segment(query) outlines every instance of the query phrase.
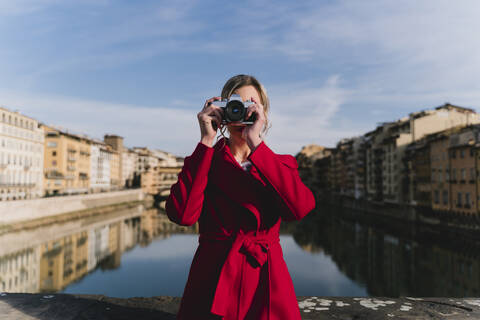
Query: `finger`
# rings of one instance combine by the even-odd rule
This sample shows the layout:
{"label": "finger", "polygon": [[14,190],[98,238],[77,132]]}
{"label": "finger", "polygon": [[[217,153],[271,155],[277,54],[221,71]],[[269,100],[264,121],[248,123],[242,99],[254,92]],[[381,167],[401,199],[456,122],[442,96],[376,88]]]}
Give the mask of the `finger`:
{"label": "finger", "polygon": [[254,104],[258,105],[262,105],[263,106],[260,101],[259,102],[256,98],[252,97],[251,96],[251,101],[255,103]]}
{"label": "finger", "polygon": [[212,110],[212,111],[209,115],[209,116],[212,120],[214,122],[219,126],[221,121],[220,121],[221,119],[217,113],[216,114],[216,110]]}
{"label": "finger", "polygon": [[209,115],[213,115],[211,114],[218,113],[221,117],[222,112],[222,109],[220,107],[212,105],[211,105],[205,109],[205,112]]}
{"label": "finger", "polygon": [[213,97],[207,100],[206,101],[204,105],[204,108],[209,106],[213,103],[212,102],[220,99],[221,101],[221,97]]}
{"label": "finger", "polygon": [[255,104],[250,106],[247,109],[247,117],[248,119],[255,110],[256,112],[256,108],[257,109]]}
{"label": "finger", "polygon": [[220,111],[221,110],[215,109],[214,108],[214,112],[216,116],[217,117],[219,122],[218,121],[218,125],[220,125],[222,117],[222,115]]}
{"label": "finger", "polygon": [[[215,130],[213,126],[214,121],[215,123],[217,122],[216,118],[212,116],[208,116],[208,120],[204,120],[205,127],[208,129],[209,128],[213,128],[211,129]],[[217,126],[218,128],[218,123]]]}

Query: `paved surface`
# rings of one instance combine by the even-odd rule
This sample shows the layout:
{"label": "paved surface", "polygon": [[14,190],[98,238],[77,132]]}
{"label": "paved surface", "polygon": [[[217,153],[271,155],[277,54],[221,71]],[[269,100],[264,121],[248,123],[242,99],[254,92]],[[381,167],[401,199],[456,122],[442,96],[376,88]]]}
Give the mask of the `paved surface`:
{"label": "paved surface", "polygon": [[[0,319],[47,319],[51,320],[60,319],[158,319],[174,319],[181,298],[164,296],[145,298],[133,298],[125,299],[108,297],[100,295],[39,294],[0,293]],[[413,298],[405,297],[392,299],[379,297],[373,298],[347,297],[298,297],[299,305],[302,315],[302,319],[353,319],[357,320],[396,319],[480,319],[480,298],[451,299],[447,298]]]}

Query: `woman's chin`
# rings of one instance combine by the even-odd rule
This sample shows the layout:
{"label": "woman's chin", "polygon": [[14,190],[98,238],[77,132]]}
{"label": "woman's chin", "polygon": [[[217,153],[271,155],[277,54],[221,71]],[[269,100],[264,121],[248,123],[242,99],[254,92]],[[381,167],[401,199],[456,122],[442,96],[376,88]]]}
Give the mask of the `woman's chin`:
{"label": "woman's chin", "polygon": [[231,136],[235,136],[237,138],[245,140],[245,139],[243,136],[243,132],[246,128],[246,126],[231,126],[229,129],[230,134]]}

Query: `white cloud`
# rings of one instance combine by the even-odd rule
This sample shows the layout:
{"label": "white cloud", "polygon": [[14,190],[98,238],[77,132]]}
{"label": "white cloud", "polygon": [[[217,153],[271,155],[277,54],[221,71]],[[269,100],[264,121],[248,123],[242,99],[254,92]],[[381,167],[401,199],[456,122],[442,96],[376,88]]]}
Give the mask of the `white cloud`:
{"label": "white cloud", "polygon": [[349,97],[349,91],[340,87],[340,75],[331,75],[322,86],[308,88],[308,84],[290,84],[275,86],[268,90],[271,103],[271,118],[272,126],[266,137],[266,141],[270,141],[278,148],[277,152],[295,154],[300,151],[302,146],[311,143],[332,147],[342,138],[359,134],[358,128],[340,125],[340,123],[333,123],[331,119],[341,111],[341,106]]}
{"label": "white cloud", "polygon": [[[35,95],[5,91],[0,91],[2,102],[9,109],[18,109],[21,113],[48,124],[64,127],[78,133],[86,134],[102,140],[104,134],[117,134],[124,137],[126,147],[143,146],[162,149],[183,156],[189,155],[200,140],[200,131],[197,118],[198,110],[162,106],[152,107],[110,103],[57,96]],[[265,140],[275,152],[295,154],[307,143],[314,143],[332,146],[340,139],[346,136],[356,135],[359,131],[346,126],[334,125],[330,120],[340,111],[340,107],[348,95],[348,91],[341,88],[339,75],[331,75],[321,87],[309,87],[305,84],[280,85],[271,87],[268,91],[271,101],[271,113],[270,118],[272,125]],[[182,100],[177,100],[172,104],[183,105],[195,105]]]}
{"label": "white cloud", "polygon": [[[480,21],[477,16],[480,9],[480,1],[464,1],[461,5],[447,1],[403,1],[401,5],[396,1],[383,1],[338,1],[328,6],[318,7],[292,17],[292,25],[278,42],[276,48],[295,59],[305,60],[309,63],[319,65],[329,62],[346,70],[350,69],[356,81],[354,85],[364,90],[372,86],[387,91],[386,94],[402,92],[407,96],[413,92],[441,95],[445,90],[453,91],[455,97],[466,95],[470,96],[479,89],[480,59],[480,39],[476,34],[480,26]],[[370,92],[373,99],[376,92]],[[480,104],[476,97],[474,102]]]}
{"label": "white cloud", "polygon": [[[268,88],[272,102],[272,127],[266,138],[279,153],[296,153],[304,144],[311,143],[333,146],[339,139],[365,132],[363,128],[373,129],[374,123],[350,118],[346,106],[360,108],[375,117],[392,120],[396,114],[439,105],[447,101],[467,107],[480,106],[480,40],[476,34],[480,27],[478,16],[480,1],[466,0],[460,5],[447,0],[403,1],[401,5],[392,0],[340,1],[326,3],[315,1],[289,2],[251,1],[245,6],[226,3],[214,8],[214,19],[198,13],[209,12],[202,2],[188,1],[134,7],[134,11],[112,5],[107,1],[100,2],[104,7],[96,6],[93,0],[87,2],[102,19],[82,20],[81,15],[73,14],[76,28],[68,37],[57,33],[62,24],[52,30],[47,43],[53,47],[51,56],[38,60],[25,49],[12,47],[8,40],[0,49],[0,68],[12,71],[4,73],[2,85],[6,88],[10,83],[23,84],[20,90],[35,89],[39,83],[76,70],[118,69],[134,61],[144,61],[167,51],[165,69],[169,68],[168,59],[176,59],[175,53],[188,53],[188,59],[199,53],[215,53],[215,58],[228,60],[228,54],[238,53],[247,61],[251,58],[255,66],[261,66],[259,72],[265,73],[284,64],[298,63],[302,70],[308,65],[312,71],[296,76],[306,81],[296,84],[289,79],[281,79],[276,86]],[[5,88],[1,103],[15,105],[41,118],[79,131],[95,133],[99,137],[108,132],[125,136],[127,145],[146,145],[162,148],[183,155],[188,155],[200,135],[194,111],[182,109],[186,106],[198,104],[179,99],[157,108],[83,100],[56,95],[40,97],[34,94],[10,94]],[[30,0],[12,1],[0,0],[0,16],[27,14],[55,5],[62,6],[66,2],[51,0]],[[205,67],[190,65],[194,69],[180,72],[205,72]],[[313,83],[311,79],[321,78],[331,74],[326,83]],[[85,110],[97,115],[94,119],[78,110]],[[53,110],[48,115],[38,107]],[[81,2],[67,1],[68,5],[77,5]],[[58,22],[53,17],[46,22]],[[175,100],[167,96],[162,101]],[[184,83],[185,87],[199,84]]]}
{"label": "white cloud", "polygon": [[190,154],[198,141],[200,141],[200,131],[197,123],[196,112],[188,110],[171,108],[160,106],[153,108],[148,107],[109,103],[56,96],[44,96],[5,92],[0,92],[3,105],[12,110],[18,109],[20,113],[24,114],[47,124],[65,127],[75,133],[82,133],[102,140],[105,134],[117,134],[124,137],[124,142],[127,147],[142,146],[157,148],[180,155]]}

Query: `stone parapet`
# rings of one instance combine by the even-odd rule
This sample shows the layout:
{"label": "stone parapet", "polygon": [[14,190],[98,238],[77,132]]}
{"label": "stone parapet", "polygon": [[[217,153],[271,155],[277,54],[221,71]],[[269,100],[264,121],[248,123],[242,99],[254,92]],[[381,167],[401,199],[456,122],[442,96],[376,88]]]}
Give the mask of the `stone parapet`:
{"label": "stone parapet", "polygon": [[[144,298],[138,297],[125,299],[108,297],[101,295],[0,293],[0,319],[47,319],[51,320],[86,319],[174,319],[180,303],[180,297],[161,296]],[[355,319],[360,320],[397,319],[480,319],[480,298],[420,298],[406,297],[396,298],[374,297],[297,297],[302,315],[302,319]]]}

